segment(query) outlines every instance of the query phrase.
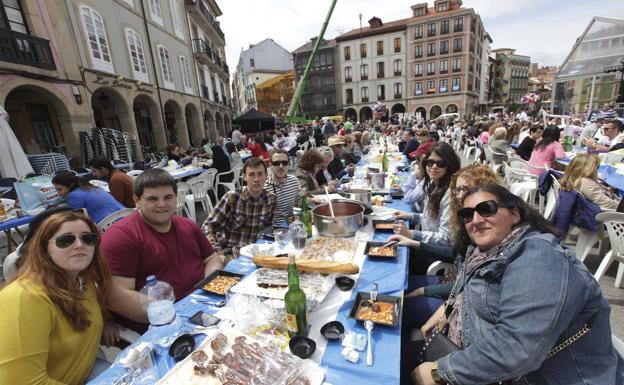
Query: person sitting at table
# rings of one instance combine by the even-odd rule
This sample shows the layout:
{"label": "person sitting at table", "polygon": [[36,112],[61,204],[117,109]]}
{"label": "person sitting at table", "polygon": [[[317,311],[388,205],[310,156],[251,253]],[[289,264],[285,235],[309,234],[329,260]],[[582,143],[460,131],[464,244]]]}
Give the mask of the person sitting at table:
{"label": "person sitting at table", "polygon": [[208,238],[217,250],[225,255],[227,262],[239,256],[239,248],[255,242],[260,231],[273,225],[273,219],[276,207],[277,197],[272,193],[267,192],[264,188],[267,177],[267,167],[264,161],[259,158],[253,157],[246,160],[243,170],[243,175],[246,185],[240,190],[230,191],[225,194],[206,219],[204,225],[207,229]]}
{"label": "person sitting at table", "polygon": [[583,144],[586,139],[599,139],[603,135],[602,130],[604,123],[604,118],[599,118],[593,123],[589,124],[585,126],[581,132],[581,140]]}
{"label": "person sitting at table", "polygon": [[471,245],[467,251],[462,270],[457,276],[454,292],[447,309],[443,304],[421,329],[423,335],[429,336],[434,327],[448,327],[448,338],[461,349],[445,356],[435,362],[423,362],[412,371],[412,379],[416,385],[442,383],[465,384],[488,384],[521,378],[523,383],[556,384],[589,384],[614,385],[624,383],[624,363],[613,348],[609,318],[610,308],[599,285],[581,261],[559,244],[554,227],[526,202],[499,185],[482,185],[467,191],[458,216],[463,225],[460,229],[461,238]]}
{"label": "person sitting at table", "polygon": [[369,152],[369,150],[368,146],[364,145],[363,142],[363,136],[364,134],[360,131],[356,131],[354,134],[353,149],[353,153],[360,158]]}
{"label": "person sitting at table", "polygon": [[552,168],[555,160],[565,158],[565,153],[560,142],[560,130],[558,126],[554,125],[549,125],[544,131],[541,141],[537,142],[534,148],[528,163],[529,167],[527,169],[528,172],[534,175],[539,175],[545,172],[545,166]]}
{"label": "person sitting at table", "polygon": [[3,309],[0,319],[0,384],[84,384],[88,377],[94,377],[107,368],[109,364],[95,358],[102,340],[104,324],[103,307],[109,291],[111,278],[110,273],[100,251],[98,228],[86,215],[71,211],[65,211],[51,215],[42,222],[28,244],[21,267],[16,277],[0,290],[0,305]]}
{"label": "person sitting at table", "polygon": [[107,181],[110,193],[115,199],[127,208],[135,208],[135,203],[133,199],[133,179],[122,171],[115,168],[107,158],[103,157],[96,157],[91,161],[90,168],[92,174],[98,179]]}
{"label": "person sitting at table", "polygon": [[179,166],[185,166],[191,163],[193,158],[192,156],[184,154],[182,147],[177,144],[171,144],[167,146],[167,150],[166,157],[161,160],[159,167],[165,167],[168,165],[168,161],[174,160]]}
{"label": "person sitting at table", "polygon": [[529,130],[529,135],[523,139],[519,146],[515,150],[518,155],[525,161],[529,161],[532,152],[537,141],[541,139],[544,131],[540,124],[533,124]]}
{"label": "person sitting at table", "polygon": [[414,131],[410,128],[403,130],[403,137],[405,141],[405,144],[402,152],[408,159],[413,160],[413,158],[410,158],[409,154],[418,149],[421,143],[414,137]]}
{"label": "person sitting at table", "polygon": [[147,325],[147,314],[138,304],[138,292],[146,283],[146,279],[150,274],[172,285],[177,301],[194,291],[194,285],[206,276],[223,267],[223,258],[215,252],[211,244],[196,223],[189,219],[176,215],[177,185],[172,176],[163,169],[154,168],[145,171],[136,178],[134,188],[134,197],[137,207],[137,211],[115,223],[102,234],[102,249],[113,277],[110,297],[107,303],[109,309],[117,313],[116,320],[121,324],[140,333],[145,332]]}
{"label": "person sitting at table", "polygon": [[560,179],[561,189],[567,191],[574,190],[580,193],[588,200],[606,210],[615,210],[620,212],[624,212],[624,199],[619,198],[606,187],[598,182],[598,168],[601,162],[599,156],[595,154],[583,153],[575,156],[566,168],[564,176]]}
{"label": "person sitting at table", "polygon": [[316,174],[316,179],[319,187],[327,186],[329,191],[333,192],[340,184],[339,180],[333,178],[332,174],[329,172],[328,167],[335,157],[334,152],[329,146],[325,146],[316,149],[320,153],[323,158],[323,162],[320,169]]}
{"label": "person sitting at table", "polygon": [[201,146],[199,150],[199,152],[197,156],[200,158],[207,159],[211,159],[212,157],[212,153],[211,144],[210,144],[208,139],[204,138],[201,142]]}
{"label": "person sitting at table", "polygon": [[[223,146],[213,145],[212,148],[213,155],[212,158],[213,162],[211,167],[217,169],[217,173],[225,173],[231,171],[230,157],[226,154],[224,150],[230,142],[226,142]],[[227,176],[223,177],[222,182],[231,182],[233,178],[232,174]]]}
{"label": "person sitting at table", "polygon": [[420,143],[416,150],[408,154],[408,159],[414,159],[420,161],[438,141],[435,137],[440,138],[436,132],[430,132],[425,129],[421,129],[416,132],[416,140]]}
{"label": "person sitting at table", "polygon": [[251,152],[253,157],[260,158],[268,162],[269,156],[267,148],[261,134],[260,134],[249,137],[247,145],[247,149]]}
{"label": "person sitting at table", "polygon": [[360,157],[354,154],[354,140],[352,134],[348,134],[343,137],[344,145],[341,154],[341,158],[344,159],[347,164],[356,164],[360,161]]}
{"label": "person sitting at table", "polygon": [[238,167],[242,168],[243,166],[243,162],[241,157],[237,150],[236,146],[231,142],[229,142],[225,144],[226,151],[228,152],[230,164],[231,168],[235,168]]}
{"label": "person sitting at table", "polygon": [[521,131],[521,127],[519,122],[515,122],[510,125],[510,126],[506,133],[506,140],[509,145],[516,144],[516,145],[520,143],[519,140],[519,136]]}
{"label": "person sitting at table", "polygon": [[490,149],[493,151],[492,158],[493,163],[499,164],[508,160],[507,152],[512,149],[507,141],[507,131],[504,127],[500,127],[495,130],[493,135],[489,142]]}
{"label": "person sitting at table", "polygon": [[265,183],[264,188],[267,192],[272,193],[277,197],[276,206],[273,221],[274,227],[286,227],[288,224],[288,217],[293,216],[293,207],[298,206],[301,198],[301,188],[298,179],[295,175],[289,175],[288,173],[290,162],[288,154],[284,149],[273,149],[270,153],[271,174]]}
{"label": "person sitting at table", "polygon": [[391,187],[396,189],[399,188],[404,192],[403,201],[413,205],[412,210],[417,213],[422,213],[424,206],[425,193],[423,189],[424,183],[424,175],[418,161],[414,161],[411,166],[411,170],[406,181],[403,186],[395,185]]}
{"label": "person sitting at table", "polygon": [[332,160],[327,167],[327,169],[331,175],[332,179],[340,180],[343,176],[347,175],[352,175],[354,171],[355,167],[355,163],[349,163],[345,168],[345,164],[343,164],[341,156],[344,144],[344,141],[342,137],[335,136],[329,138],[328,143],[334,155]]}
{"label": "person sitting at table", "polygon": [[83,208],[87,210],[88,215],[97,223],[111,214],[115,212],[127,208],[120,203],[110,194],[101,188],[94,186],[84,178],[78,176],[72,171],[60,171],[53,177],[51,181],[59,195],[63,197],[70,208],[75,209]]}
{"label": "person sitting at table", "polygon": [[[320,153],[317,149],[309,149],[304,152],[298,164],[298,166],[295,172],[295,177],[298,179],[301,190],[310,195],[324,194],[324,190],[323,185],[319,184],[316,175],[320,172],[322,172],[323,165],[325,161],[324,157]],[[335,192],[335,182],[327,185],[329,192]]]}
{"label": "person sitting at table", "polygon": [[611,119],[602,127],[604,135],[600,137],[597,141],[590,139],[586,139],[585,143],[588,148],[589,149],[601,151],[612,151],[621,148],[621,147],[614,148],[619,144],[624,143],[623,122],[617,119]]}

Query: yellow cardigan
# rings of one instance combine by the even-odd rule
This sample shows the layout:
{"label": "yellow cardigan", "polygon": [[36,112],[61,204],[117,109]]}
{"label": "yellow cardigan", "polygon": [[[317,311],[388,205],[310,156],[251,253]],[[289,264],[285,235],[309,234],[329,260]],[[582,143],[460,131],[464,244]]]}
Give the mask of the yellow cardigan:
{"label": "yellow cardigan", "polygon": [[94,282],[87,282],[84,305],[90,314],[91,325],[83,332],[75,331],[60,310],[50,299],[40,286],[27,279],[22,279],[11,283],[0,291],[0,384],[40,385],[83,384],[92,369],[103,329],[103,319],[101,309],[97,300]]}

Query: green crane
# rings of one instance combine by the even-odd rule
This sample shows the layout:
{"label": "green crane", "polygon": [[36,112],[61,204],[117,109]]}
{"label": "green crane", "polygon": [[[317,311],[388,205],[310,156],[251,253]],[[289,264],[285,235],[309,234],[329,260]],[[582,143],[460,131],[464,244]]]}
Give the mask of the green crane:
{"label": "green crane", "polygon": [[292,100],[287,113],[287,117],[290,118],[294,117],[300,102],[301,96],[306,86],[309,73],[311,67],[319,47],[320,43],[322,40],[337,1],[338,0],[332,0],[331,5],[325,20],[323,24],[319,35],[315,42],[314,47],[305,68],[304,73],[296,89]]}

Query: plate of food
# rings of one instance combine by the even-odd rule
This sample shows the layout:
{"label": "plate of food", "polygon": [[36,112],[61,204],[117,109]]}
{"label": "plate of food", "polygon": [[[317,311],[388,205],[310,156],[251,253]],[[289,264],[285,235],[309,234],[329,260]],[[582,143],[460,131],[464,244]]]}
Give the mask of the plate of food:
{"label": "plate of food", "polygon": [[240,282],[244,275],[223,270],[217,270],[195,285],[195,288],[211,293],[224,296],[228,290]]}
{"label": "plate of food", "polygon": [[375,302],[371,300],[370,292],[358,292],[353,304],[349,317],[361,321],[371,320],[375,324],[394,327],[398,325],[401,319],[402,305],[402,297],[377,294]]}
{"label": "plate of food", "polygon": [[375,219],[377,220],[372,220],[373,229],[376,231],[391,232],[393,232],[393,227],[395,223],[395,220],[391,219],[385,220],[379,220]]}
{"label": "plate of food", "polygon": [[370,257],[381,258],[396,258],[398,255],[398,243],[393,243],[387,246],[387,242],[372,241],[368,241],[365,247],[364,254]]}

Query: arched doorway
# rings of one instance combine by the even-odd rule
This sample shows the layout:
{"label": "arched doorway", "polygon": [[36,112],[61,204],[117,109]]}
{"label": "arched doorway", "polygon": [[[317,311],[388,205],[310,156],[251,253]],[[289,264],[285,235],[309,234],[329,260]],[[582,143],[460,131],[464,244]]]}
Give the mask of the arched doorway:
{"label": "arched doorway", "polygon": [[131,119],[126,103],[122,96],[115,90],[109,87],[100,87],[93,92],[91,99],[91,104],[93,111],[95,126],[101,128],[109,128],[120,131],[131,132],[130,127],[132,126]]}
{"label": "arched doorway", "polygon": [[417,120],[426,120],[427,116],[427,111],[425,107],[419,106],[421,107],[417,107],[415,111],[415,116]]}
{"label": "arched doorway", "polygon": [[164,105],[165,121],[165,126],[169,145],[175,143],[185,147],[189,147],[189,138],[186,126],[186,120],[182,114],[182,111],[178,103],[172,100],[168,100]]}
{"label": "arched doorway", "polygon": [[219,136],[223,136],[225,139],[226,135],[224,131],[224,127],[222,118],[219,112],[215,112],[215,115],[216,131],[218,135]]}
{"label": "arched doorway", "polygon": [[35,154],[47,152],[67,152],[69,147],[77,148],[77,139],[74,135],[70,121],[70,115],[64,100],[59,96],[44,88],[32,85],[18,86],[9,92],[4,102],[4,106],[9,116],[9,124],[25,152],[29,154]]}
{"label": "arched doorway", "polygon": [[398,104],[394,104],[391,109],[391,113],[392,115],[397,114],[405,113],[406,109],[404,105],[400,103],[396,103]]}
{"label": "arched doorway", "polygon": [[368,120],[371,120],[373,116],[372,109],[369,107],[364,107],[360,109],[360,113],[359,114],[360,118],[359,120],[360,122],[364,122]]}
{"label": "arched doorway", "polygon": [[140,143],[143,147],[147,147],[146,152],[154,152],[160,149],[164,149],[166,145],[166,141],[163,122],[161,116],[158,106],[154,100],[148,96],[143,94],[137,96],[133,102],[133,108],[138,135]]}
{"label": "arched doorway", "polygon": [[344,115],[345,120],[347,120],[349,119],[354,122],[357,121],[357,114],[356,110],[352,108],[349,108],[345,110]]}
{"label": "arched doorway", "polygon": [[210,111],[205,109],[204,114],[204,127],[205,137],[210,139],[211,143],[216,143],[217,136],[216,131],[216,127],[214,119]]}
{"label": "arched doorway", "polygon": [[457,105],[453,104],[450,104],[446,106],[445,111],[447,113],[457,113],[458,111],[458,109]]}
{"label": "arched doorway", "polygon": [[438,105],[434,105],[436,106],[432,106],[430,110],[430,120],[434,120],[435,119],[442,114],[442,110],[440,106]]}
{"label": "arched doorway", "polygon": [[202,126],[200,116],[197,108],[193,103],[188,103],[185,108],[185,118],[188,135],[191,142],[191,145],[198,146],[203,138],[205,137],[202,131]]}

